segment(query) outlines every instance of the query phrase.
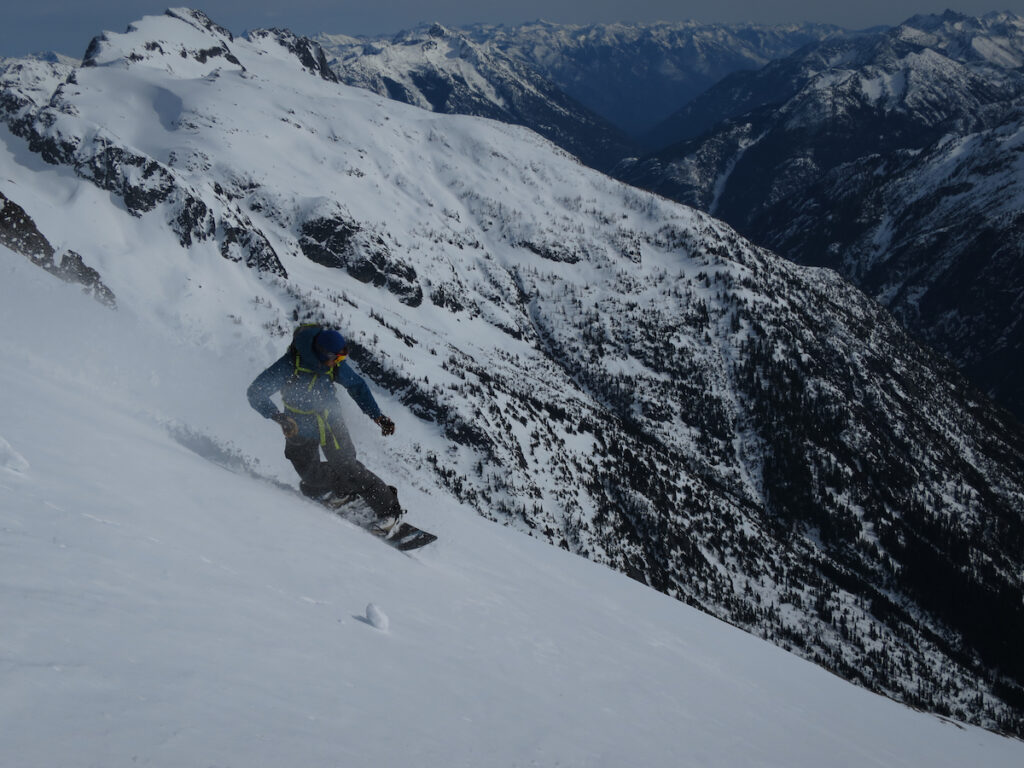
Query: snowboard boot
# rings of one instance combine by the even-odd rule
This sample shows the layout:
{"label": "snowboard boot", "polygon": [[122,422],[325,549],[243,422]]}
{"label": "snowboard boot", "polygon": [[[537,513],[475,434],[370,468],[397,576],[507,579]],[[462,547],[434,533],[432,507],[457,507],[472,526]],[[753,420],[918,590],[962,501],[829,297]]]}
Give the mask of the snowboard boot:
{"label": "snowboard boot", "polygon": [[387,510],[378,514],[376,518],[368,527],[373,533],[386,538],[396,527],[405,513],[398,502],[397,495],[397,488],[389,485],[387,489],[390,493],[393,501],[388,506]]}
{"label": "snowboard boot", "polygon": [[332,491],[328,491],[316,499],[322,504],[329,509],[336,511],[345,506],[355,501],[359,497],[354,494],[342,494]]}

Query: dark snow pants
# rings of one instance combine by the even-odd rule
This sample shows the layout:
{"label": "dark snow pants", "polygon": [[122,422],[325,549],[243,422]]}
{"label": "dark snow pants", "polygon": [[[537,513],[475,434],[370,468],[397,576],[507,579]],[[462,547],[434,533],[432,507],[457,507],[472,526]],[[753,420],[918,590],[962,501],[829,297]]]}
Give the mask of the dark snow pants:
{"label": "dark snow pants", "polygon": [[395,488],[386,484],[381,478],[369,470],[357,459],[355,448],[344,422],[338,418],[332,418],[329,423],[328,435],[323,446],[318,439],[296,438],[286,441],[285,456],[291,463],[301,478],[300,488],[305,495],[316,498],[331,491],[340,496],[354,494],[363,499],[378,517],[401,514]]}

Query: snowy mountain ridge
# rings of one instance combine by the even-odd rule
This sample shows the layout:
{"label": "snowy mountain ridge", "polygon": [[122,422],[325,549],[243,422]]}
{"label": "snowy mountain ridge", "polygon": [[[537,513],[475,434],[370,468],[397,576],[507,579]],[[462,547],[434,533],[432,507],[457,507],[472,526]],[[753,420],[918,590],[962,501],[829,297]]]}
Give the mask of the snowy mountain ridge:
{"label": "snowy mountain ridge", "polygon": [[[414,504],[437,497],[617,569],[896,699],[991,727],[1018,731],[1020,595],[1024,442],[1020,429],[902,332],[892,318],[829,271],[799,268],[749,244],[718,220],[602,177],[525,129],[412,108],[334,81],[317,46],[280,30],[235,38],[198,12],[177,9],[96,40],[82,68],[17,60],[1,63],[5,194],[39,226],[57,254],[72,248],[99,274],[122,310],[156,334],[231,358],[237,399],[219,393],[177,412],[175,435],[213,457],[241,452],[240,467],[274,461],[262,474],[289,479],[276,432],[244,405],[244,384],[279,354],[296,321],[315,320],[340,326],[355,344],[352,357],[408,440],[367,450]],[[370,444],[371,426],[354,420],[357,442]]]}

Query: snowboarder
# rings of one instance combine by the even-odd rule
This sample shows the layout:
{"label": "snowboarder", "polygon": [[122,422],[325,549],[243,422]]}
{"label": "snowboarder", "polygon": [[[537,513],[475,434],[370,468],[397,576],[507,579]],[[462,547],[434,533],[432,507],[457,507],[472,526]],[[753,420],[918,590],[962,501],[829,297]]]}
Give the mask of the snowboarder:
{"label": "snowboarder", "polygon": [[[248,401],[257,412],[280,425],[286,441],[285,454],[301,478],[300,488],[303,493],[335,509],[359,496],[376,516],[367,526],[378,533],[387,533],[403,515],[396,491],[357,460],[355,448],[341,414],[334,390],[335,385],[343,386],[364,413],[380,427],[384,437],[395,433],[395,423],[381,412],[366,382],[346,364],[348,348],[342,333],[316,325],[304,325],[295,330],[291,344],[283,356],[256,377],[247,390]],[[285,410],[281,413],[270,398],[280,391]]]}

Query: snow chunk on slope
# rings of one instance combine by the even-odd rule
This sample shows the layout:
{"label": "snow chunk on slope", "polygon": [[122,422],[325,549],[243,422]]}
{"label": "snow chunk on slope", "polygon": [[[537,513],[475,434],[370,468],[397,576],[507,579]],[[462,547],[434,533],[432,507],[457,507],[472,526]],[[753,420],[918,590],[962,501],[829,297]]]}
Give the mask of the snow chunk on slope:
{"label": "snow chunk on slope", "polygon": [[389,620],[387,615],[377,606],[373,603],[369,603],[366,607],[365,616],[367,623],[379,630],[386,632],[389,627]]}

